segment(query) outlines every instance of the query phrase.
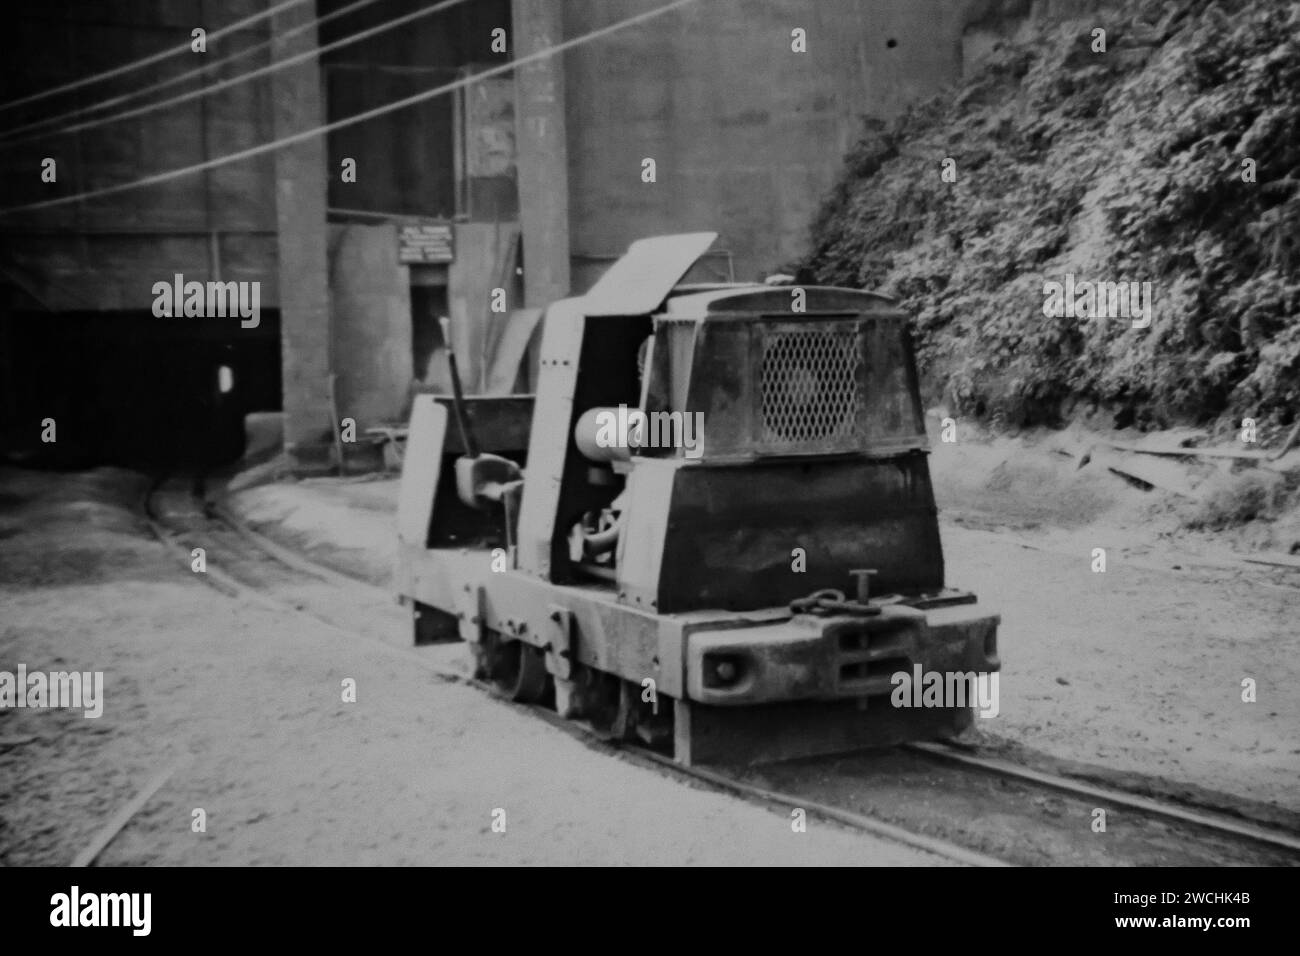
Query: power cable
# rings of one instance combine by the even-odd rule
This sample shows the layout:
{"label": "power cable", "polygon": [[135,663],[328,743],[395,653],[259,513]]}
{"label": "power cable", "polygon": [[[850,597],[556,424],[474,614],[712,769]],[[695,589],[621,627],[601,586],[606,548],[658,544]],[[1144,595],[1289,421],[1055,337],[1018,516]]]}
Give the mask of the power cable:
{"label": "power cable", "polygon": [[[115,68],[0,104],[0,111],[48,98],[62,93],[106,80],[161,61],[173,56],[190,53],[192,47],[188,43],[183,46],[162,51]],[[251,25],[263,19],[313,0],[285,0],[285,2],[208,33],[207,38],[212,40]]]}
{"label": "power cable", "polygon": [[224,80],[166,99],[46,132],[40,132],[8,140],[5,145],[10,146],[54,136],[61,136],[158,111],[165,108],[206,96],[297,64],[338,48],[352,44],[418,19],[463,3],[468,0],[442,0],[442,2],[420,9],[339,39],[323,46],[316,47]]}
{"label": "power cable", "polygon": [[163,172],[137,180],[72,195],[0,209],[0,215],[54,207],[120,193],[159,184],[267,153],[402,109],[471,85],[484,79],[510,72],[521,66],[541,60],[627,28],[650,20],[694,2],[696,0],[674,0],[668,3],[506,63],[485,69],[475,74],[345,118],[252,147],[189,166]]}
{"label": "power cable", "polygon": [[270,38],[216,60],[209,61],[193,70],[161,80],[148,86],[59,114],[46,117],[28,124],[0,131],[0,142],[4,142],[13,136],[31,130],[54,125],[86,115],[92,114],[166,88],[198,78],[202,75],[266,49],[274,44],[320,26],[327,22],[381,1],[377,0],[358,0],[353,3],[304,24],[299,25]]}

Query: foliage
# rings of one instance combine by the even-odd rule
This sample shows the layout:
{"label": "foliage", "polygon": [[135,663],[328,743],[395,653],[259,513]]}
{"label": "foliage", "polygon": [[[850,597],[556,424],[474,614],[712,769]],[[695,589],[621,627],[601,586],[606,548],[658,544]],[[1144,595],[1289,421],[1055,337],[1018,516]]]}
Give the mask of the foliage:
{"label": "foliage", "polygon": [[[929,379],[963,411],[1023,421],[1056,419],[1067,402],[1098,402],[1128,421],[1153,426],[1230,414],[1291,420],[1300,408],[1300,6],[1284,0],[1148,0],[1134,5],[1107,26],[1107,53],[1092,53],[1090,31],[1076,24],[1038,27],[1026,40],[1003,44],[962,88],[913,107],[891,125],[869,122],[813,226],[813,248],[802,267],[822,282],[875,288],[897,295],[915,319],[920,357]],[[1155,307],[1150,328],[1135,328],[1125,319],[1045,318],[1043,283],[1069,273],[1092,281],[1151,281]],[[950,156],[957,162],[957,182],[941,182],[941,161]],[[1256,183],[1242,181],[1243,159],[1254,159]]]}

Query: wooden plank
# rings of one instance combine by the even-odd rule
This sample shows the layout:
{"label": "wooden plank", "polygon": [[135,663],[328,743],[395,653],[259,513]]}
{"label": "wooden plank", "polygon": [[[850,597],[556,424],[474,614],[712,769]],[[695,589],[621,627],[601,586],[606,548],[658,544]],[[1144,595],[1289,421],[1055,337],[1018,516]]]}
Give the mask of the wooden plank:
{"label": "wooden plank", "polygon": [[178,760],[163,771],[155,775],[141,791],[104,825],[88,845],[74,859],[70,866],[77,867],[88,867],[112,841],[134,816],[180,767],[184,761]]}
{"label": "wooden plank", "polygon": [[1288,452],[1300,438],[1300,422],[1297,422],[1279,449],[1271,452],[1208,448],[1166,447],[1149,445],[1142,443],[1118,443],[1104,440],[1098,443],[1117,450],[1160,456],[1205,457],[1263,461],[1276,461]]}
{"label": "wooden plank", "polygon": [[1114,473],[1187,498],[1196,498],[1197,494],[1189,479],[1185,468],[1171,462],[1143,460],[1132,455],[1119,455],[1099,449],[1099,453],[1094,453],[1093,460]]}
{"label": "wooden plank", "polygon": [[1264,565],[1300,569],[1300,557],[1279,553],[1265,553],[1246,557],[1245,560],[1250,563]]}
{"label": "wooden plank", "polygon": [[541,317],[542,308],[525,308],[512,312],[493,350],[489,367],[486,393],[491,396],[507,395],[512,392],[527,351]]}
{"label": "wooden plank", "polygon": [[426,545],[447,430],[448,410],[431,396],[419,395],[414,398],[410,429],[400,482],[397,521],[399,538],[402,542],[422,548]]}
{"label": "wooden plank", "polygon": [[1266,460],[1270,455],[1260,451],[1234,451],[1229,449],[1144,446],[1130,443],[1104,442],[1108,447],[1120,451],[1156,456],[1175,457],[1204,457],[1229,458],[1247,460]]}
{"label": "wooden plank", "polygon": [[455,228],[456,258],[448,267],[448,298],[451,323],[451,337],[466,394],[480,394],[485,376],[484,361],[491,296],[496,274],[496,260],[500,229],[495,223],[458,223]]}

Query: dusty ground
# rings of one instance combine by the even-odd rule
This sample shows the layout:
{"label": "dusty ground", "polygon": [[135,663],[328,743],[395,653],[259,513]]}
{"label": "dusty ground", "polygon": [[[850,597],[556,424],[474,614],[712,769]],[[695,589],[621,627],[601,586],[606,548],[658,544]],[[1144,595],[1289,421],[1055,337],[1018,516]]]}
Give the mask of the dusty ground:
{"label": "dusty ground", "polygon": [[[1136,490],[1101,468],[1082,469],[1036,442],[1004,440],[935,445],[932,466],[941,511],[948,583],[972,590],[1004,616],[999,641],[1003,665],[1000,716],[976,722],[981,735],[1040,751],[1059,759],[1093,764],[1122,773],[1151,775],[1300,812],[1300,629],[1300,573],[1245,565],[1213,534],[1177,532],[1179,504],[1160,494]],[[240,491],[234,504],[250,523],[323,561],[382,585],[389,580],[397,483],[392,480],[301,481]],[[1242,679],[1257,681],[1257,703],[1242,702]],[[1093,572],[1093,548],[1106,548],[1106,572]]]}
{"label": "dusty ground", "polygon": [[[935,857],[812,821],[806,834],[794,834],[786,815],[708,792],[590,750],[567,735],[460,685],[443,683],[380,644],[356,640],[292,612],[274,612],[225,597],[206,586],[154,538],[135,510],[145,485],[136,475],[108,470],[65,476],[0,469],[0,668],[104,670],[106,709],[98,720],[61,710],[0,710],[0,864],[67,864],[111,815],[161,769],[180,759],[181,767],[101,858],[104,864],[929,864]],[[357,681],[357,703],[341,702],[344,677]],[[206,810],[207,833],[191,832],[193,809]],[[505,809],[506,833],[491,831],[492,813]]]}
{"label": "dusty ground", "polygon": [[[62,711],[0,711],[0,863],[66,863],[152,775],[181,757],[183,765],[102,858],[105,863],[826,863],[930,863],[933,858],[841,830],[818,829],[797,837],[778,813],[702,791],[587,749],[572,738],[462,686],[443,683],[377,643],[352,639],[297,615],[242,604],[211,590],[153,538],[137,514],[144,479],[114,470],[62,476],[0,471],[0,670],[69,668],[106,670],[106,716],[94,721]],[[1297,575],[1243,565],[1214,534],[1180,532],[1176,505],[1025,441],[937,444],[932,458],[950,583],[973,590],[1003,613],[1001,715],[978,725],[984,737],[1127,773],[1151,775],[1300,811],[1300,697],[1294,693],[1299,645]],[[241,491],[231,503],[252,525],[345,572],[387,585],[391,568],[396,480],[347,479],[265,485]],[[340,701],[342,677],[358,680],[358,703]],[[1257,679],[1258,703],[1241,702],[1241,678]],[[491,833],[491,811],[506,808],[507,834]],[[398,610],[379,623],[404,644]],[[191,833],[191,812],[206,809],[208,833]],[[1107,572],[1091,571],[1093,547],[1107,548]]]}
{"label": "dusty ground", "polygon": [[[940,508],[949,582],[975,591],[1001,609],[1002,716],[978,725],[990,734],[1067,759],[1152,775],[1270,803],[1300,810],[1300,696],[1293,692],[1300,667],[1300,571],[1271,569],[1242,561],[1257,546],[1281,548],[1296,535],[1296,516],[1289,514],[1219,533],[1187,529],[1188,516],[1201,513],[1201,501],[1134,487],[1101,467],[1061,456],[1051,449],[1089,444],[1065,435],[933,444],[932,465]],[[1247,677],[1257,681],[1257,703],[1243,703],[1241,682]],[[1092,571],[1093,548],[1104,548],[1106,572]],[[1207,488],[1224,479],[1211,474]]]}

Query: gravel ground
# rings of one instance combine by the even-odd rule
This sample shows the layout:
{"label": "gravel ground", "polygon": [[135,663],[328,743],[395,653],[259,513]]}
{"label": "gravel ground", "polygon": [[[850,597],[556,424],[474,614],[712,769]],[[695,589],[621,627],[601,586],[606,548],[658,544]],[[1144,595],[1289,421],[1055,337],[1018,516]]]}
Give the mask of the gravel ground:
{"label": "gravel ground", "polygon": [[[502,705],[470,687],[442,682],[383,644],[351,638],[297,614],[275,612],[229,598],[207,587],[152,536],[135,510],[145,486],[136,474],[104,469],[74,476],[0,470],[0,668],[104,670],[105,714],[94,720],[68,710],[0,709],[0,864],[67,864],[112,814],[160,770],[181,760],[179,769],[101,857],[100,864],[808,864],[934,864],[935,857],[812,820],[806,833],[793,833],[788,815],[704,790],[587,748],[563,732]],[[356,680],[356,703],[342,702],[343,679]],[[206,811],[206,833],[192,832],[194,809]],[[491,829],[496,809],[505,810],[505,833]]]}
{"label": "gravel ground", "polygon": [[[1295,620],[1300,590],[1263,588],[1230,572],[1202,573],[1194,578],[1126,566],[1121,555],[1112,557],[1104,574],[1091,572],[1091,546],[1053,553],[1020,548],[980,532],[949,526],[944,537],[950,579],[990,600],[1004,615],[999,640],[1002,664],[1000,716],[978,723],[982,731],[1055,756],[1137,774],[1155,775],[1296,811],[1300,809],[1300,696],[1294,692],[1300,645]],[[1241,681],[1248,676],[1257,681],[1257,703],[1243,703]],[[1104,547],[1104,535],[1090,539]]]}
{"label": "gravel ground", "polygon": [[[1002,715],[978,724],[986,733],[1071,761],[1080,761],[1132,774],[1153,775],[1294,811],[1300,810],[1300,696],[1293,690],[1300,675],[1300,573],[1247,564],[1226,545],[1232,536],[1185,532],[1174,514],[1189,504],[1177,496],[1140,491],[1095,465],[1085,469],[1047,449],[1057,441],[997,439],[990,442],[934,443],[932,459],[949,583],[972,590],[1001,611]],[[1256,703],[1242,701],[1242,680],[1256,681]],[[1106,571],[1092,571],[1095,548],[1105,549]]]}
{"label": "gravel ground", "polygon": [[[1011,742],[1062,760],[1098,765],[1118,773],[1153,776],[1294,812],[1300,811],[1300,697],[1294,690],[1300,680],[1300,588],[1300,574],[1198,564],[1234,558],[1202,537],[1169,542],[1141,531],[1154,499],[1098,472],[1077,472],[1073,463],[1002,440],[994,445],[936,446],[932,466],[941,507],[948,584],[971,590],[1003,616],[999,642],[1002,664],[1000,715],[976,722],[979,733],[991,743]],[[251,488],[236,495],[233,506],[254,526],[338,568],[384,586],[390,579],[397,481],[319,480]],[[1107,549],[1107,570],[1094,574],[1091,553],[1096,546]],[[1242,679],[1256,680],[1257,702],[1242,702]],[[987,527],[1014,527],[1014,536],[991,533]]]}

